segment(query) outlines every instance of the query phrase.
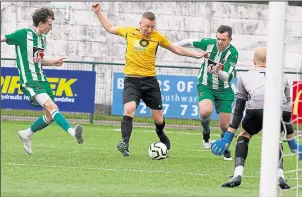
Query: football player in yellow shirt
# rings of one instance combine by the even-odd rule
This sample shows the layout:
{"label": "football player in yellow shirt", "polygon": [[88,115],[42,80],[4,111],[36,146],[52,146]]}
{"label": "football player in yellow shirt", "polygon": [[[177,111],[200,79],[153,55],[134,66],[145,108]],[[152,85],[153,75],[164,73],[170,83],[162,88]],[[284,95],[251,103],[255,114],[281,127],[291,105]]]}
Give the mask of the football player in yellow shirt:
{"label": "football player in yellow shirt", "polygon": [[164,132],[165,122],[162,110],[162,101],[160,89],[156,76],[155,69],[155,65],[156,53],[159,46],[163,47],[178,55],[187,56],[197,58],[201,58],[208,55],[205,51],[197,52],[188,50],[169,41],[166,37],[155,30],[156,24],[156,16],[151,12],[145,12],[142,17],[139,23],[139,28],[133,27],[120,27],[113,26],[111,22],[104,16],[101,10],[100,3],[93,3],[92,8],[103,26],[109,33],[122,36],[127,40],[126,63],[124,69],[125,77],[124,81],[123,100],[124,108],[123,119],[121,123],[121,127],[122,141],[118,142],[117,147],[120,152],[125,156],[129,156],[129,142],[133,125],[132,121],[135,114],[135,111],[141,98],[150,109],[156,128],[156,132],[161,142],[164,143],[170,150],[170,141]]}

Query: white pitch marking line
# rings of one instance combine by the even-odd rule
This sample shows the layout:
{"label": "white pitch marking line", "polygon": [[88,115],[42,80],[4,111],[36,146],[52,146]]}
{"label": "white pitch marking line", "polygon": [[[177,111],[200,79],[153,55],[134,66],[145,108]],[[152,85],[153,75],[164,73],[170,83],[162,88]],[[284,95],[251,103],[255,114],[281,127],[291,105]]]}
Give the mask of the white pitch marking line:
{"label": "white pitch marking line", "polygon": [[[201,132],[199,133],[183,132],[167,131],[164,132],[170,134],[174,134],[189,135],[200,135],[200,136],[202,135]],[[138,132],[153,133],[156,131],[151,131],[147,130],[143,131],[141,130]],[[215,136],[219,137],[222,135],[218,134],[212,134],[211,132],[211,136]],[[120,132],[122,131],[119,129],[114,129],[111,131]],[[261,139],[261,137],[260,136],[256,136],[253,138],[257,138]],[[238,134],[237,137],[238,139]]]}
{"label": "white pitch marking line", "polygon": [[[167,171],[162,171],[146,170],[128,169],[123,169],[105,168],[95,168],[77,167],[64,166],[46,165],[39,165],[37,164],[31,165],[16,163],[2,163],[2,165],[16,166],[31,167],[53,168],[75,169],[89,170],[104,171],[124,172],[133,172],[152,173],[156,173],[171,174],[186,175],[201,176],[205,177],[210,176],[223,176],[225,177],[227,175],[217,174],[213,174],[215,173],[210,174],[198,173],[183,173]],[[247,178],[259,178],[259,176],[244,176]]]}
{"label": "white pitch marking line", "polygon": [[[183,132],[167,131],[165,131],[165,133],[174,134],[190,135],[200,135],[200,136],[203,134],[199,133]],[[155,131],[145,130],[141,131],[143,130],[139,131],[139,132],[154,133],[155,133]],[[113,131],[121,132],[121,130],[119,129],[113,129]],[[220,134],[211,134],[211,136],[220,136]]]}
{"label": "white pitch marking line", "polygon": [[193,152],[209,152],[210,150],[211,149],[207,150],[206,150],[200,149],[202,150],[190,150]]}
{"label": "white pitch marking line", "polygon": [[[205,177],[210,176],[216,176],[225,177],[226,175],[211,173],[212,174],[196,173],[183,173],[167,171],[162,171],[146,170],[128,169],[123,169],[105,168],[95,168],[77,167],[64,166],[46,165],[36,165],[38,164],[31,165],[15,163],[2,163],[2,165],[16,166],[33,167],[52,168],[56,168],[73,169],[92,170],[101,171],[105,171],[124,172],[132,172],[151,173],[156,173],[171,174],[186,175],[201,176]],[[246,178],[259,178],[259,176],[243,176]],[[293,180],[299,180],[299,178],[294,177],[292,178],[288,178],[286,179]]]}

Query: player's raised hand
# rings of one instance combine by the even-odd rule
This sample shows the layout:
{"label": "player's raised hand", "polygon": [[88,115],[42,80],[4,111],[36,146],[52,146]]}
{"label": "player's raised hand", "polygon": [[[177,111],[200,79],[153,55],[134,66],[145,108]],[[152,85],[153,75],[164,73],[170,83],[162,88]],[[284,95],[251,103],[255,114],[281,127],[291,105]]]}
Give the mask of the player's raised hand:
{"label": "player's raised hand", "polygon": [[96,12],[100,11],[100,7],[101,9],[100,4],[101,3],[95,2],[97,3],[93,3],[92,6],[93,11]]}
{"label": "player's raised hand", "polygon": [[198,52],[197,56],[196,54],[196,58],[199,58],[197,59],[204,57],[204,58],[208,58],[209,54],[208,52],[204,51],[200,52]]}
{"label": "player's raised hand", "polygon": [[59,58],[56,60],[54,60],[53,65],[56,66],[60,66],[64,63],[64,59],[66,58]]}

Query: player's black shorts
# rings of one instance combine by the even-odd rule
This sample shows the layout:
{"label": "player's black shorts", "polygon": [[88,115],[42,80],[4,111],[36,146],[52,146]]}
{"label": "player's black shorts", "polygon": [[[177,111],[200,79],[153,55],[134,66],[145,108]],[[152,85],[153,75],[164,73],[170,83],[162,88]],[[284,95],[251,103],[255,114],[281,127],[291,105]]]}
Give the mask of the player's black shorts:
{"label": "player's black shorts", "polygon": [[133,101],[135,101],[138,107],[141,98],[142,99],[148,108],[156,110],[161,110],[162,108],[162,101],[160,88],[156,77],[145,77],[141,78],[133,77],[128,77],[126,76],[124,80],[123,101],[124,104]]}
{"label": "player's black shorts", "polygon": [[[263,118],[263,110],[261,109],[247,109],[246,112],[246,114],[242,122],[242,128],[246,131],[251,135],[255,135],[256,134],[260,131],[262,130]],[[281,132],[286,132],[287,135],[291,134],[294,132],[293,129],[291,122],[291,112],[282,111],[284,112],[282,114],[283,122],[281,122]]]}

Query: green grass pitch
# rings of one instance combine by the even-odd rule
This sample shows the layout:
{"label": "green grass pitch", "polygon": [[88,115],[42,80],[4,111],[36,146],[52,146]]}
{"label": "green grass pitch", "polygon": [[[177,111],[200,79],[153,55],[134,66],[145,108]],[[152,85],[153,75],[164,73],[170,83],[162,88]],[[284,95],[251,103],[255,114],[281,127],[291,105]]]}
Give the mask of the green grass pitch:
{"label": "green grass pitch", "polygon": [[[54,124],[39,132],[33,136],[33,155],[24,155],[23,146],[16,132],[29,126],[30,122],[19,122],[1,121],[1,148],[2,152],[1,167],[1,196],[10,197],[73,197],[126,196],[155,196],[162,197],[169,196],[173,197],[210,196],[237,197],[259,196],[260,154],[261,135],[255,136],[249,146],[249,153],[241,186],[237,188],[228,189],[219,187],[228,180],[228,176],[233,175],[234,161],[224,161],[222,157],[216,157],[202,147],[200,131],[186,130],[171,130],[167,124],[166,132],[170,138],[172,145],[168,158],[164,160],[151,160],[148,156],[148,145],[158,140],[153,128],[140,128],[134,127],[130,143],[130,157],[124,158],[116,148],[116,143],[120,140],[121,136],[118,126],[83,125],[85,142],[80,145],[69,135]],[[302,185],[302,172],[298,173],[298,180],[295,173],[286,174],[289,184],[294,187],[299,181]],[[296,170],[296,157],[286,157],[284,166],[288,170]],[[297,189],[292,191],[282,192],[282,196],[296,196]],[[219,135],[218,131],[212,131],[212,139],[216,139]],[[231,148],[233,158],[236,139],[234,139]],[[287,144],[284,144],[285,152],[289,153]],[[298,195],[302,195],[301,187]],[[299,161],[300,169],[302,165]]]}

